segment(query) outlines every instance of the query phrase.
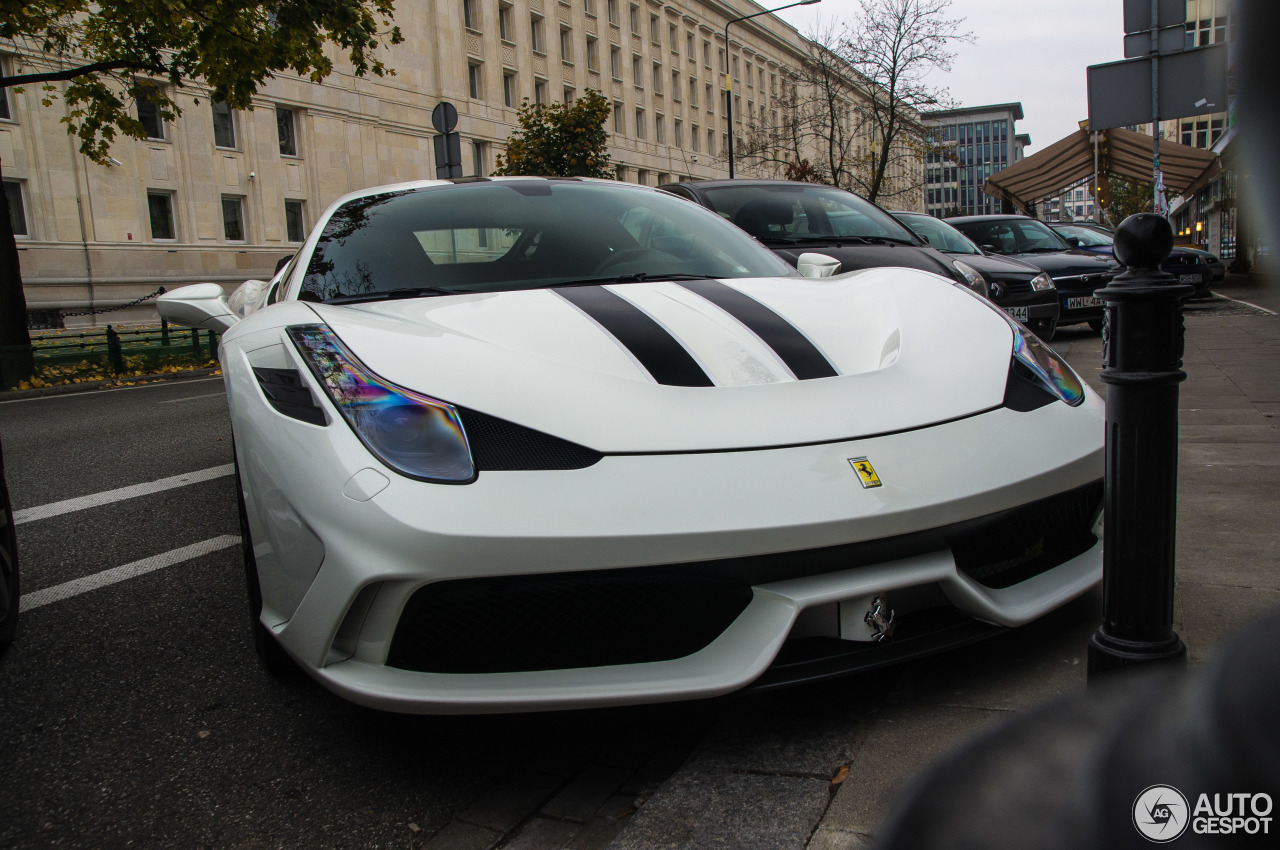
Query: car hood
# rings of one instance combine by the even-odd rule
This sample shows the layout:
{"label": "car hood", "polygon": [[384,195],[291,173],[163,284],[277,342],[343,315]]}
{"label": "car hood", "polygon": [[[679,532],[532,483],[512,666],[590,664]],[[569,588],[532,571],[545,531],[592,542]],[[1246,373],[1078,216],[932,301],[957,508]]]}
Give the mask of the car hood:
{"label": "car hood", "polygon": [[1065,251],[1053,253],[1034,253],[1001,255],[1026,262],[1043,270],[1056,280],[1061,277],[1074,277],[1082,275],[1091,275],[1119,271],[1119,265],[1109,256],[1105,257],[1087,253],[1082,251]]}
{"label": "car hood", "polygon": [[[308,304],[367,367],[395,384],[607,452],[659,452],[737,449],[840,440],[922,427],[989,410],[1002,404],[1012,345],[1011,326],[984,300],[934,275],[905,269],[873,269],[826,279],[740,279],[689,283],[655,282],[444,296],[348,305]],[[672,385],[661,361],[683,350],[707,378],[706,386]],[[813,373],[825,361],[829,377]]]}
{"label": "car hood", "polygon": [[945,254],[952,259],[963,262],[986,275],[996,279],[1029,280],[1041,273],[1042,269],[1022,260],[996,255],[972,254]]}

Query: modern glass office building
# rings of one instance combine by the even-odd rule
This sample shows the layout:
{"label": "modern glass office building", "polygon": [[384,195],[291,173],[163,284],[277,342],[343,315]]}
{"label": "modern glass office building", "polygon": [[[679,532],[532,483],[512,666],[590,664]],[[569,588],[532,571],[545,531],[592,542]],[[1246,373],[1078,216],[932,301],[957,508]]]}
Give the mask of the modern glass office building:
{"label": "modern glass office building", "polygon": [[1024,117],[1021,104],[1016,102],[925,113],[922,117],[926,126],[931,127],[930,147],[925,156],[926,188],[926,209],[933,216],[986,214],[1001,212],[1001,201],[984,193],[982,187],[990,177],[1020,160],[1023,149],[1031,143],[1030,136],[1016,133],[1015,122]]}

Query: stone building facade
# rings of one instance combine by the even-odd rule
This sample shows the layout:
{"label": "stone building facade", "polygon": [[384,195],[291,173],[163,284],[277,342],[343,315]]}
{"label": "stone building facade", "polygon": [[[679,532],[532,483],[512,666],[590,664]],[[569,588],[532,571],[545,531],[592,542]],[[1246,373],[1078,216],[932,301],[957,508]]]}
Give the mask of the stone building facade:
{"label": "stone building facade", "polygon": [[[611,101],[610,151],[618,179],[647,184],[727,176],[724,72],[731,72],[736,134],[763,113],[809,45],[794,28],[770,14],[734,24],[726,50],[724,21],[762,9],[746,0],[408,0],[395,9],[405,42],[382,52],[394,76],[356,78],[342,62],[323,84],[281,75],[263,85],[251,111],[231,111],[212,103],[197,84],[177,92],[182,114],[170,124],[139,111],[153,138],[116,140],[107,167],[86,159],[66,131],[64,103],[41,106],[39,87],[5,91],[0,110],[0,153],[6,197],[15,216],[28,308],[45,314],[119,306],[164,288],[210,280],[231,287],[248,278],[269,277],[278,260],[295,250],[324,209],[338,197],[358,188],[435,176],[431,111],[442,100],[457,106],[465,175],[487,175],[513,129],[521,102],[570,101],[593,88]],[[44,66],[51,58],[19,53],[11,46],[0,58],[7,74]],[[71,324],[150,319],[155,310],[145,304],[105,316],[77,318]],[[739,162],[739,175],[752,175],[750,163]]]}

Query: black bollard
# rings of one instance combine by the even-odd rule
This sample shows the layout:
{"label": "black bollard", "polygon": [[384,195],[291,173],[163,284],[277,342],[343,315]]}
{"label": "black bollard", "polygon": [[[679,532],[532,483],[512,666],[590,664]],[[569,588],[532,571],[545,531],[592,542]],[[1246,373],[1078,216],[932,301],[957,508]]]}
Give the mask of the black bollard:
{"label": "black bollard", "polygon": [[1114,242],[1116,258],[1129,268],[1096,294],[1106,302],[1102,380],[1107,384],[1103,580],[1103,621],[1089,642],[1088,675],[1090,681],[1123,667],[1154,663],[1186,665],[1186,647],[1172,629],[1174,598],[1174,567],[1179,383],[1187,377],[1181,369],[1185,338],[1180,300],[1194,291],[1158,268],[1173,248],[1169,222],[1154,213],[1143,213],[1128,217],[1119,227]]}
{"label": "black bollard", "polygon": [[115,373],[119,374],[125,371],[125,366],[123,358],[121,345],[118,334],[109,324],[106,331],[108,359],[111,366]]}

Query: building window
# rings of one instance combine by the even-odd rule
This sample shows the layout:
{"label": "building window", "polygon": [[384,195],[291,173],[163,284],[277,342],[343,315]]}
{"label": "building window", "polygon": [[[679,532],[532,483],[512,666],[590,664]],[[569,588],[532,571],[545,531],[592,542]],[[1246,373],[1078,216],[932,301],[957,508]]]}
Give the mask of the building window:
{"label": "building window", "polygon": [[509,107],[514,107],[518,96],[515,76],[515,72],[508,71],[504,71],[503,76],[503,94],[504,104]]}
{"label": "building window", "polygon": [[586,42],[586,57],[587,67],[589,71],[599,71],[598,51],[598,40],[594,38],[589,37]]}
{"label": "building window", "polygon": [[653,63],[652,87],[655,95],[662,96],[662,66],[658,63]]}
{"label": "building window", "polygon": [[532,16],[531,21],[530,33],[531,37],[531,48],[536,53],[545,54],[546,48],[544,37],[544,21],[542,17]]}
{"label": "building window", "polygon": [[546,81],[540,80],[535,80],[534,87],[534,101],[536,105],[543,105],[547,103],[547,85]]}
{"label": "building window", "polygon": [[469,94],[470,98],[478,100],[482,98],[482,77],[481,66],[474,64],[468,64],[468,78]]}
{"label": "building window", "polygon": [[620,48],[616,47],[611,47],[610,52],[611,76],[616,80],[621,81],[622,79]]}
{"label": "building window", "polygon": [[645,169],[637,169],[637,183],[641,185],[647,185],[649,172]]}
{"label": "building window", "polygon": [[643,108],[636,108],[635,113],[635,134],[638,139],[645,139],[645,114]]}
{"label": "building window", "polygon": [[637,55],[633,55],[632,65],[633,83],[638,88],[643,87],[643,63],[641,57]]}
{"label": "building window", "polygon": [[681,121],[677,119],[673,123],[673,143],[678,148],[683,147],[683,126]]}
{"label": "building window", "polygon": [[714,156],[716,152],[715,139],[715,131],[712,129],[706,129],[706,145],[707,153]]}
{"label": "building window", "polygon": [[5,198],[8,205],[14,236],[28,236],[29,234],[23,198],[22,185],[19,181],[5,179],[3,183]]}
{"label": "building window", "polygon": [[630,28],[633,35],[639,36],[640,32],[639,21],[639,7],[635,5],[630,6],[629,18]]}
{"label": "building window", "polygon": [[[156,102],[144,93],[140,93],[136,101],[138,120],[142,123],[148,139],[161,140],[165,139],[165,125]],[[8,117],[6,104],[1,117]],[[147,90],[155,90],[148,86]]]}
{"label": "building window", "polygon": [[618,25],[618,0],[608,0],[607,5],[607,15],[609,23],[613,25]]}
{"label": "building window", "polygon": [[671,75],[671,95],[674,101],[678,101],[681,99],[680,92],[680,75],[679,71],[672,70]]}
{"label": "building window", "polygon": [[727,66],[726,50],[722,49],[718,49],[718,62],[719,72],[722,74],[727,73],[728,64]]}
{"label": "building window", "polygon": [[297,200],[288,200],[284,202],[287,242],[301,242],[305,240],[306,236],[304,217],[303,201]]}
{"label": "building window", "polygon": [[749,61],[746,65],[746,85],[750,88],[754,88],[753,77],[753,66]]}
{"label": "building window", "polygon": [[231,107],[223,102],[215,102],[211,104],[214,132],[215,146],[223,148],[236,148],[235,122]]}
{"label": "building window", "polygon": [[623,110],[624,106],[623,103],[615,101],[613,105],[613,129],[616,134],[625,134],[625,118]]}
{"label": "building window", "polygon": [[297,156],[296,127],[294,110],[280,107],[276,107],[276,120],[280,155],[285,156]]}
{"label": "building window", "polygon": [[615,168],[616,181],[625,182],[627,175],[628,168],[624,165],[618,164]]}
{"label": "building window", "polygon": [[655,15],[650,15],[649,41],[656,45],[660,45],[660,21],[659,17]]}
{"label": "building window", "polygon": [[689,61],[696,61],[695,44],[695,39],[693,33],[689,32],[686,32],[686,56]]}
{"label": "building window", "polygon": [[514,35],[512,28],[511,18],[513,6],[507,5],[500,5],[498,13],[499,25],[499,33],[501,40],[512,43]]}
{"label": "building window", "polygon": [[735,81],[740,79],[740,64],[739,57],[735,56],[732,59],[732,77]]}
{"label": "building window", "polygon": [[688,93],[689,103],[691,108],[698,108],[697,95],[696,91],[698,82],[696,77],[689,77],[689,84]]}
{"label": "building window", "polygon": [[659,114],[655,114],[654,128],[655,130],[655,142],[661,144],[665,144],[665,120],[663,115]]}
{"label": "building window", "polygon": [[565,28],[560,29],[560,48],[562,61],[566,63],[572,63],[572,40],[571,29]]}
{"label": "building window", "polygon": [[589,16],[595,17],[595,7],[594,0],[583,0],[584,6],[584,12]]}
{"label": "building window", "polygon": [[472,163],[474,176],[486,176],[487,171],[486,164],[486,144],[478,141],[473,141],[472,146]]}
{"label": "building window", "polygon": [[678,27],[674,24],[668,24],[669,36],[669,47],[672,52],[678,54]]}
{"label": "building window", "polygon": [[563,90],[563,101],[566,106],[572,106],[575,101],[575,88],[566,85]]}
{"label": "building window", "polygon": [[477,31],[479,22],[476,13],[477,0],[463,0],[464,22],[465,27]]}
{"label": "building window", "polygon": [[173,213],[172,197],[170,193],[149,191],[147,197],[151,236],[153,240],[175,240],[176,232]]}
{"label": "building window", "polygon": [[243,208],[243,198],[236,196],[223,196],[221,201],[224,230],[224,238],[228,241],[245,241],[245,226]]}
{"label": "building window", "polygon": [[705,86],[705,106],[708,112],[714,112],[714,104],[713,89],[711,84],[708,82]]}
{"label": "building window", "polygon": [[705,40],[702,42],[703,52],[703,63],[706,68],[711,68],[711,46],[709,41]]}
{"label": "building window", "polygon": [[699,141],[700,127],[696,124],[691,125],[690,139],[691,147],[694,152],[698,152],[700,143]]}

